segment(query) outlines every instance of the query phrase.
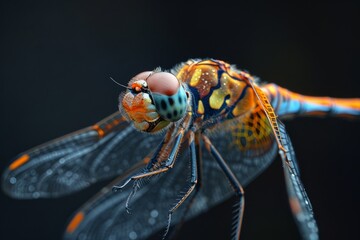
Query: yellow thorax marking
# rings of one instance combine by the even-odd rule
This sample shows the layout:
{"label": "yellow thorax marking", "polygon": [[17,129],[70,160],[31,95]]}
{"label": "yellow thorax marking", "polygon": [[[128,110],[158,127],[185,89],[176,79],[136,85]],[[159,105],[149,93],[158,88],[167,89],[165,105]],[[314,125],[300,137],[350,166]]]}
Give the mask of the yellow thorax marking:
{"label": "yellow thorax marking", "polygon": [[230,98],[225,101],[228,106],[234,104],[238,98],[239,98],[242,91],[246,85],[246,83],[238,81],[234,79],[226,73],[223,73],[222,78],[221,76],[220,83],[221,85],[219,89],[214,90],[212,94],[209,99],[209,103],[211,108],[214,109],[220,109],[224,102],[227,95],[230,95]]}
{"label": "yellow thorax marking", "polygon": [[201,72],[203,71],[199,68],[195,69],[194,73],[190,81],[190,86],[194,87],[195,86],[198,84],[201,77]]}
{"label": "yellow thorax marking", "polygon": [[199,100],[198,103],[198,107],[197,112],[200,114],[204,114],[204,106],[201,100]]}

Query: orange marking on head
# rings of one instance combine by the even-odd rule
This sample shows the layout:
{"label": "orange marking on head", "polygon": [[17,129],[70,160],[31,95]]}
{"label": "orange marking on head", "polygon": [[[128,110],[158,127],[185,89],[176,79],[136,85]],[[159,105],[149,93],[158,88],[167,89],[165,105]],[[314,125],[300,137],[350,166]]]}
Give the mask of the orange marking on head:
{"label": "orange marking on head", "polygon": [[93,128],[94,130],[98,132],[99,137],[102,138],[105,134],[104,130],[99,127],[98,125],[94,125]]}
{"label": "orange marking on head", "polygon": [[73,218],[70,222],[68,226],[67,227],[66,232],[69,233],[73,233],[77,228],[82,221],[83,221],[84,217],[84,213],[82,212],[78,212]]}
{"label": "orange marking on head", "polygon": [[30,156],[27,154],[25,154],[23,155],[14,161],[9,167],[10,170],[12,171],[16,169],[25,163],[30,159]]}
{"label": "orange marking on head", "polygon": [[131,86],[131,88],[135,90],[136,92],[140,92],[142,88],[142,85],[136,82],[134,82]]}

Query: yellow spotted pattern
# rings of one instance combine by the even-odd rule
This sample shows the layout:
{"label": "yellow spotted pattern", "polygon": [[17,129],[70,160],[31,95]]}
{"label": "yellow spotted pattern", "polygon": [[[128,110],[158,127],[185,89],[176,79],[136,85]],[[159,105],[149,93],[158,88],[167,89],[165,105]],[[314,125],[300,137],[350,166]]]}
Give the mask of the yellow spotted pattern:
{"label": "yellow spotted pattern", "polygon": [[217,69],[212,66],[206,65],[198,65],[195,67],[189,67],[187,76],[190,76],[189,86],[196,88],[199,93],[201,99],[209,94],[212,87],[214,87],[218,84],[218,80]]}
{"label": "yellow spotted pattern", "polygon": [[195,86],[199,83],[201,76],[201,74],[202,70],[200,69],[195,69],[195,70],[192,76],[189,84],[191,85],[189,86]]}

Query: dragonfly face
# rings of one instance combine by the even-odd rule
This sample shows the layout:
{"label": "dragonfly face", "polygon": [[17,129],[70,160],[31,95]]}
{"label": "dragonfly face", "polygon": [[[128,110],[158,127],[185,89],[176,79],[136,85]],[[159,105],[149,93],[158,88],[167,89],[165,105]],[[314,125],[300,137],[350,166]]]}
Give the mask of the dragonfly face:
{"label": "dragonfly face", "polygon": [[176,77],[170,73],[157,71],[146,71],[135,76],[129,83],[129,87],[128,91],[120,96],[120,110],[128,120],[133,122],[134,125],[138,130],[146,132],[156,132],[166,127],[172,122],[178,121],[185,116],[188,104],[188,99],[190,95],[186,93],[184,87]]}

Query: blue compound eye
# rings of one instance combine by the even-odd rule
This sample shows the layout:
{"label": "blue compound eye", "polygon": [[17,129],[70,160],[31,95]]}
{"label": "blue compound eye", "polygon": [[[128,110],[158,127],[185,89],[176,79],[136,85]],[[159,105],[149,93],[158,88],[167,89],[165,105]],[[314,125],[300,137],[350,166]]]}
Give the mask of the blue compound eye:
{"label": "blue compound eye", "polygon": [[155,105],[156,109],[160,116],[166,120],[173,122],[177,121],[185,116],[186,111],[187,107],[187,95],[183,87],[177,78],[173,75],[169,73],[165,72],[156,72],[149,76],[146,80],[153,100]]}

